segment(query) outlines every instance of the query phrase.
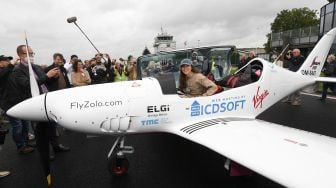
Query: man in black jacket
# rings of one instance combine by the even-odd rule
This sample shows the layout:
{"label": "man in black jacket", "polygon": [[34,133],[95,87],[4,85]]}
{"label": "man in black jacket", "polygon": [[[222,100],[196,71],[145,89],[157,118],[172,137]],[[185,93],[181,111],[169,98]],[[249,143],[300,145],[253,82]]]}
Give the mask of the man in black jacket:
{"label": "man in black jacket", "polygon": [[[9,79],[13,68],[14,67],[10,62],[11,59],[12,61],[12,57],[7,57],[1,54],[0,59],[0,107],[5,110],[6,110],[12,106],[11,104],[11,100],[8,100],[8,96],[11,96],[11,90],[7,89],[14,83]],[[6,132],[2,130],[0,130],[0,151],[3,144],[4,144]],[[0,178],[2,178],[7,176],[11,173],[8,171],[0,171]],[[1,124],[0,127],[1,129]]]}
{"label": "man in black jacket", "polygon": [[[286,57],[285,55],[285,60],[288,60],[289,62],[289,70],[295,72],[297,72],[303,63],[304,63],[305,59],[301,54],[299,49],[295,48],[297,49],[293,49],[292,54],[291,53],[287,53]],[[292,94],[286,99],[281,102],[285,102],[290,103],[294,106],[299,106],[301,105],[300,92],[301,91],[297,91]]]}
{"label": "man in black jacket", "polygon": [[[31,47],[27,49],[26,45],[19,45],[17,48],[17,53],[20,59],[20,63],[17,65],[15,67],[12,74],[16,84],[17,84],[19,91],[19,96],[21,100],[24,100],[32,97],[30,87],[30,82],[28,64],[28,59],[29,58],[32,65],[33,72],[36,80],[38,84],[40,93],[44,93],[48,92],[48,87],[47,89],[46,83],[49,79],[57,77],[59,72],[57,68],[54,68],[45,73],[40,66],[34,64],[34,53]],[[49,154],[49,144],[53,129],[51,125],[47,122],[37,122],[35,132],[37,148],[38,148],[41,160],[44,170],[46,177],[49,177],[50,173]],[[28,50],[28,56],[27,58],[27,52]]]}
{"label": "man in black jacket", "polygon": [[53,56],[53,64],[49,66],[44,70],[46,73],[51,70],[55,68],[59,70],[58,75],[58,76],[48,79],[46,83],[47,86],[49,91],[54,91],[71,87],[67,74],[68,74],[67,70],[64,67],[64,59],[63,55],[59,53],[55,53]]}
{"label": "man in black jacket", "polygon": [[[10,108],[23,100],[19,94],[18,86],[17,86],[13,77],[13,72],[14,66],[10,62],[12,59],[12,57],[7,57],[2,55],[0,58],[0,107],[6,112]],[[35,148],[28,146],[28,134],[30,122],[11,117],[8,118],[12,127],[12,133],[13,139],[16,144],[19,154],[27,154],[32,152]]]}

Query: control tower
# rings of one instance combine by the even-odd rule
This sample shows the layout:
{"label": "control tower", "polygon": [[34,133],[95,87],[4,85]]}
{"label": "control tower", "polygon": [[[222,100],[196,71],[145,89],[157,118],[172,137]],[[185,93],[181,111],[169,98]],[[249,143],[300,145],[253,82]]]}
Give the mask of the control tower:
{"label": "control tower", "polygon": [[160,33],[155,37],[153,46],[154,48],[154,53],[165,51],[171,51],[176,49],[176,43],[173,39],[173,36],[169,34],[168,33],[163,31],[162,26],[161,29],[161,33]]}

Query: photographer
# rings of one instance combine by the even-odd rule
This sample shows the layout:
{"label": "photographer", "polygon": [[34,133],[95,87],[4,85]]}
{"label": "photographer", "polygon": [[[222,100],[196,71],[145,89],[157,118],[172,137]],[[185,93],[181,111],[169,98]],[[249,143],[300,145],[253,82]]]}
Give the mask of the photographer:
{"label": "photographer", "polygon": [[105,66],[105,65],[100,62],[100,64],[97,63],[97,59],[95,58],[93,58],[89,60],[90,64],[90,66],[87,70],[90,76],[91,80],[91,84],[99,84],[106,83],[107,81],[107,70]]}
{"label": "photographer", "polygon": [[[289,63],[288,67],[290,71],[297,72],[303,63],[304,63],[305,59],[300,53],[300,50],[296,48],[297,49],[293,49],[292,53],[287,53],[285,57],[285,59],[289,61]],[[282,101],[283,102],[290,103],[294,106],[299,106],[301,105],[300,92],[301,91],[296,91],[296,92],[287,97],[288,98]]]}
{"label": "photographer", "polygon": [[305,59],[301,54],[299,49],[293,49],[292,53],[290,50],[286,55],[285,58],[286,59],[289,61],[289,65],[288,66],[290,71],[296,72],[301,66],[304,63]]}
{"label": "photographer", "polygon": [[53,61],[54,61],[52,65],[48,66],[45,70],[46,73],[51,70],[53,69],[57,71],[57,74],[53,77],[47,80],[46,83],[47,86],[49,91],[54,91],[71,87],[70,82],[67,75],[68,75],[68,73],[66,69],[64,67],[64,59],[63,55],[59,53],[55,53],[53,56]]}

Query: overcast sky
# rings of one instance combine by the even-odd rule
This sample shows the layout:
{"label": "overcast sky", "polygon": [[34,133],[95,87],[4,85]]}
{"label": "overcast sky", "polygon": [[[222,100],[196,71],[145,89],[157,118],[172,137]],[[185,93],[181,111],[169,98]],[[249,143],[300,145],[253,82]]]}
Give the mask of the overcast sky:
{"label": "overcast sky", "polygon": [[146,46],[153,52],[154,37],[159,33],[161,25],[164,30],[173,35],[178,48],[184,48],[184,40],[190,47],[196,46],[199,39],[201,45],[235,45],[239,47],[261,47],[267,41],[265,36],[270,30],[270,24],[281,10],[305,7],[319,11],[322,6],[329,2],[325,0],[205,0],[181,0],[177,1],[171,0],[76,0],[1,0],[0,27],[0,54],[10,55],[16,58],[16,47],[20,44],[24,44],[24,30],[27,31],[28,39],[36,54],[36,63],[51,65],[53,52],[61,52],[68,61],[71,54],[77,54],[80,58],[85,59],[93,57],[96,52],[74,24],[67,23],[66,18],[74,16],[78,17],[77,23],[94,43],[100,51],[108,53],[113,57],[127,57],[130,53],[138,57]]}

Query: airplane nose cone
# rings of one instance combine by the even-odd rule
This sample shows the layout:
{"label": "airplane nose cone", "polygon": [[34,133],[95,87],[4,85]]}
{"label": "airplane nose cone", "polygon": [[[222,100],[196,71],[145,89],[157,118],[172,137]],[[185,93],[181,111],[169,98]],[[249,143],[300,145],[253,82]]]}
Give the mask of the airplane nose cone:
{"label": "airplane nose cone", "polygon": [[34,121],[48,121],[45,110],[45,94],[44,94],[26,100],[14,106],[7,111],[7,115],[20,119]]}

